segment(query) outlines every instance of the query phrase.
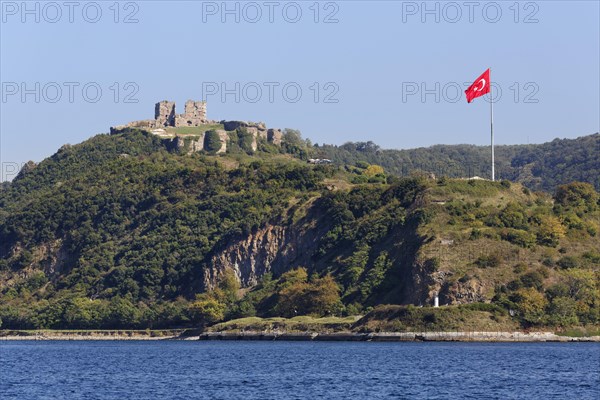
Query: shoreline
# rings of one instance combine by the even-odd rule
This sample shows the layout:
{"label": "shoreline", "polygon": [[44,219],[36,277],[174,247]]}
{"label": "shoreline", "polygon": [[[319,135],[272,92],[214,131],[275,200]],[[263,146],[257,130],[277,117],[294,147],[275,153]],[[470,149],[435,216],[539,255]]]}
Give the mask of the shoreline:
{"label": "shoreline", "polygon": [[101,330],[79,331],[57,330],[22,331],[16,330],[0,331],[0,342],[5,341],[72,341],[76,340],[81,341],[147,341],[184,339],[183,334],[187,330],[183,329],[163,330],[150,331],[142,330]]}
{"label": "shoreline", "polygon": [[199,335],[198,340],[250,340],[267,341],[271,340],[296,341],[350,341],[355,342],[359,341],[366,342],[600,342],[600,336],[580,337],[561,336],[551,332],[388,332],[366,333],[345,332],[329,333],[291,332],[272,332],[268,333],[258,332],[207,332]]}
{"label": "shoreline", "polygon": [[196,333],[192,335],[186,335],[186,330],[140,331],[114,330],[108,331],[45,331],[29,332],[10,331],[3,335],[0,330],[0,342],[5,341],[157,341],[164,340],[217,341],[221,340],[232,341],[336,341],[359,342],[482,342],[486,343],[515,342],[535,343],[548,342],[600,342],[600,336],[576,337],[558,335],[552,332],[453,332],[384,332],[370,333],[340,332],[330,333],[274,331],[270,332],[251,331],[237,332],[228,331]]}

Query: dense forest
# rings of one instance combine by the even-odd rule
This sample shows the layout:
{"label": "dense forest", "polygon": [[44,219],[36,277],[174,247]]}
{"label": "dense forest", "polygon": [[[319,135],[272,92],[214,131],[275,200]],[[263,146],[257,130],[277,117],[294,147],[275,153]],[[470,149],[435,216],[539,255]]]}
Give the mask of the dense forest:
{"label": "dense forest", "polygon": [[[437,292],[444,304],[491,303],[501,312],[510,313],[524,326],[565,326],[600,323],[599,195],[592,184],[598,184],[598,134],[574,140],[558,140],[541,145],[499,147],[498,156],[502,181],[451,179],[484,173],[464,173],[461,166],[482,163],[487,155],[485,147],[443,146],[407,151],[382,150],[370,142],[320,147],[302,139],[297,131],[287,130],[281,147],[262,140],[254,153],[242,141],[230,143],[228,154],[191,153],[174,149],[156,136],[140,131],[97,136],[77,145],[67,145],[39,164],[27,164],[16,179],[0,191],[0,318],[3,328],[152,328],[207,325],[224,320],[249,316],[358,315],[382,304],[428,305]],[[305,160],[312,157],[332,158],[333,165],[310,165]],[[244,254],[253,239],[259,244]],[[234,253],[239,259],[228,261]]]}
{"label": "dense forest", "polygon": [[[600,133],[573,139],[558,139],[542,144],[518,145],[503,145],[495,147],[496,167],[496,176],[500,179],[505,179],[521,183],[533,190],[540,190],[551,192],[560,184],[575,181],[587,182],[593,185],[596,190],[600,190]],[[359,161],[380,165],[389,173],[401,176],[407,176],[417,170],[428,172],[441,176],[460,178],[478,176],[488,179],[491,175],[490,156],[490,146],[458,145],[436,145],[431,147],[406,150],[384,150],[372,142],[349,143],[340,146],[326,145],[317,146],[319,157],[329,158],[339,163],[353,165]]]}

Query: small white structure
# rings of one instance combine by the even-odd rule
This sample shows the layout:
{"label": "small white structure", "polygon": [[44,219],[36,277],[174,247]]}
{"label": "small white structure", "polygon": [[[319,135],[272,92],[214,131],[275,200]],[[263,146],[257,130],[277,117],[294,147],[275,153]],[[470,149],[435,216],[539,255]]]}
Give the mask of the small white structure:
{"label": "small white structure", "polygon": [[436,292],[434,299],[434,307],[437,308],[439,307],[439,294]]}

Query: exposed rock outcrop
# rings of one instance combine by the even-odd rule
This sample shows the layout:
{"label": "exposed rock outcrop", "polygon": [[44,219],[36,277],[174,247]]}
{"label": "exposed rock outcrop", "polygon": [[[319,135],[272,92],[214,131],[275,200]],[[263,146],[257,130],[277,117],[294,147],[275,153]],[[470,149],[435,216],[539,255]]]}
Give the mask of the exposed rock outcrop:
{"label": "exposed rock outcrop", "polygon": [[256,151],[257,149],[258,129],[255,127],[247,127],[246,130],[248,134],[252,135],[252,141],[251,145],[252,151]]}
{"label": "exposed rock outcrop", "polygon": [[227,131],[233,131],[239,128],[244,128],[249,126],[247,122],[243,121],[227,121],[223,120],[219,122],[225,127],[223,128]]}
{"label": "exposed rock outcrop", "polygon": [[219,137],[221,144],[221,148],[216,152],[217,154],[224,153],[227,151],[227,142],[229,137],[228,136],[227,132],[224,130],[216,130],[216,132],[219,136]]}
{"label": "exposed rock outcrop", "polygon": [[276,145],[280,145],[282,141],[283,135],[282,131],[279,129],[268,129],[267,134],[267,140],[271,142]]}
{"label": "exposed rock outcrop", "polygon": [[329,221],[313,209],[308,212],[307,216],[294,224],[269,224],[257,230],[248,236],[229,243],[215,252],[212,256],[208,267],[204,271],[204,288],[213,287],[225,270],[229,269],[234,271],[243,287],[247,287],[255,285],[265,273],[271,272],[277,275],[294,268],[301,266],[307,267],[314,264],[312,257],[316,249],[316,245],[329,228]]}
{"label": "exposed rock outcrop", "polygon": [[462,304],[476,302],[485,302],[490,300],[486,295],[487,289],[483,283],[479,279],[473,278],[465,278],[451,283],[445,283],[442,287],[440,294],[440,300],[445,304]]}

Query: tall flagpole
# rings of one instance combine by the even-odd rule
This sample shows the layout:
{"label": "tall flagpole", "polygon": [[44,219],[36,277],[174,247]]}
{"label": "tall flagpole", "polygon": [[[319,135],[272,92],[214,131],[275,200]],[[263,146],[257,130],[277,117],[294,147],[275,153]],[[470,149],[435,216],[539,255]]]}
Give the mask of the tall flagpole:
{"label": "tall flagpole", "polygon": [[495,176],[494,153],[494,144],[493,121],[493,98],[492,94],[491,75],[491,67],[490,70],[490,83],[489,81],[490,87],[490,116],[491,126],[490,124],[491,132],[491,175],[492,181],[495,181]]}

